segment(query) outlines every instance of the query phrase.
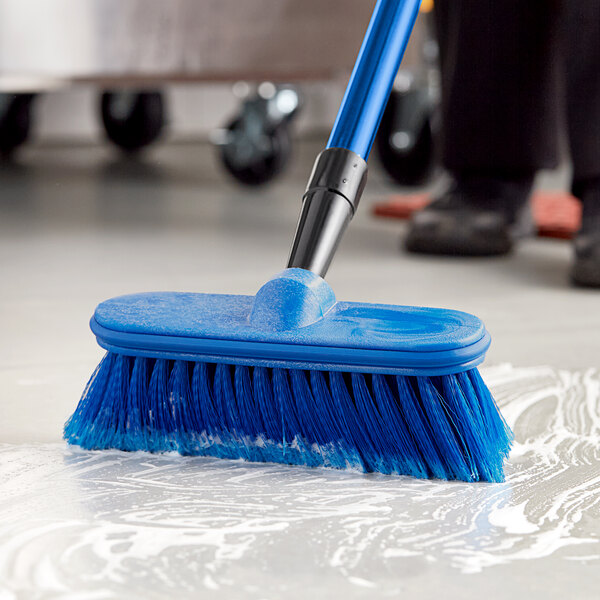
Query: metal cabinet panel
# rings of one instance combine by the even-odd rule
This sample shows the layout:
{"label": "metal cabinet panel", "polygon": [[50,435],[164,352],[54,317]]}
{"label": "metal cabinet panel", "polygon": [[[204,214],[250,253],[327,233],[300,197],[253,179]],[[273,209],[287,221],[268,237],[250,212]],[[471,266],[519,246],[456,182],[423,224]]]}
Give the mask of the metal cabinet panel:
{"label": "metal cabinet panel", "polygon": [[239,78],[285,80],[329,77],[337,71],[351,68],[357,53],[374,4],[374,0],[45,0],[0,0],[0,78],[52,80],[134,80],[227,80]]}

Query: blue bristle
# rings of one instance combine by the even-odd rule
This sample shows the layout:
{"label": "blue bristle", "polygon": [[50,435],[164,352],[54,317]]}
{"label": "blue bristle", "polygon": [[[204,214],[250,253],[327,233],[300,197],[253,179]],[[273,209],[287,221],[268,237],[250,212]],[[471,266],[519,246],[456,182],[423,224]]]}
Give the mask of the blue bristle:
{"label": "blue bristle", "polygon": [[103,404],[104,393],[109,380],[112,367],[116,358],[115,354],[107,353],[93,373],[85,387],[82,397],[74,413],[67,421],[64,428],[64,436],[67,442],[85,447],[93,447],[96,442],[94,438],[95,432],[96,417]]}
{"label": "blue bristle", "polygon": [[471,471],[480,473],[484,480],[494,480],[498,478],[497,465],[489,464],[486,447],[488,433],[485,427],[479,407],[480,403],[471,403],[472,397],[464,393],[455,376],[442,376],[442,384],[443,396],[448,407],[448,411],[452,416],[452,423],[461,439],[464,450],[468,455],[471,461]]}
{"label": "blue bristle", "polygon": [[[207,428],[207,413],[213,409],[212,397],[210,393],[207,389],[208,385],[208,377],[206,373],[207,366],[206,363],[194,363],[192,366],[191,390],[192,394],[191,402],[195,405],[197,418],[200,425],[199,432],[206,432]],[[196,442],[201,445],[206,444],[206,440],[201,437]]]}
{"label": "blue bristle", "polygon": [[236,404],[230,372],[230,366],[227,364],[217,364],[215,370],[213,392],[218,415],[220,420],[221,426],[225,426],[228,431],[235,432],[239,428],[237,407],[231,405]]}
{"label": "blue bristle", "polygon": [[298,427],[303,439],[312,448],[316,455],[316,460],[320,463],[326,466],[332,466],[327,446],[331,441],[330,432],[323,431],[322,425],[319,418],[319,412],[317,408],[304,371],[298,370],[288,371],[293,399],[295,404]]}
{"label": "blue bristle", "polygon": [[283,440],[282,451],[285,458],[284,462],[312,466],[319,466],[323,464],[322,457],[319,452],[314,452],[305,438],[305,429],[302,422],[298,419],[296,401],[290,389],[288,370],[276,368],[272,370],[273,387],[275,402],[279,404],[282,416],[283,432]]}
{"label": "blue bristle", "polygon": [[280,405],[274,398],[273,389],[273,385],[271,377],[271,370],[264,367],[255,367],[253,370],[253,394],[255,399],[257,412],[261,415],[266,439],[270,440],[276,444],[284,445],[284,433],[283,416]]}
{"label": "blue bristle", "polygon": [[126,428],[128,415],[126,411],[127,393],[129,385],[130,371],[129,365],[131,358],[117,354],[112,366],[103,396],[104,400],[100,406],[96,415],[94,425],[94,437],[97,442],[97,447],[103,449],[123,446],[123,440],[127,433]]}
{"label": "blue bristle", "polygon": [[[235,455],[230,451],[232,443],[232,433],[223,431],[224,423],[223,418],[217,409],[213,391],[213,384],[215,372],[214,365],[209,365],[205,363],[195,363],[192,376],[192,395],[193,401],[198,407],[202,428],[199,433],[197,453],[210,455],[222,458],[231,458]],[[228,440],[228,445],[221,442],[226,436]]]}
{"label": "blue bristle", "polygon": [[250,367],[237,365],[234,368],[234,379],[235,397],[237,401],[237,421],[238,433],[240,437],[248,436],[252,438],[264,432],[264,428],[261,417],[254,405],[254,400],[250,372]]}
{"label": "blue bristle", "polygon": [[386,427],[386,434],[393,444],[395,453],[403,459],[404,472],[418,478],[426,478],[428,474],[421,454],[413,439],[400,410],[399,401],[394,395],[386,377],[381,375],[373,375],[373,392],[376,405],[381,415],[381,419]]}
{"label": "blue bristle", "polygon": [[168,361],[159,359],[155,361],[150,380],[148,390],[148,403],[152,429],[149,439],[149,450],[153,452],[167,451],[176,449],[176,445],[174,437],[175,425],[168,393]]}
{"label": "blue bristle", "polygon": [[384,431],[384,427],[367,386],[364,375],[357,373],[351,373],[351,380],[352,391],[360,422],[368,433],[375,453],[375,458],[372,470],[381,472],[386,474],[393,473],[401,473],[402,469],[397,459],[398,457],[390,451],[389,444],[390,440]]}
{"label": "blue bristle", "polygon": [[257,414],[261,415],[262,431],[256,442],[262,442],[262,454],[265,460],[273,462],[291,462],[291,452],[286,451],[286,444],[284,418],[280,400],[275,398],[273,389],[272,370],[264,367],[254,367],[252,375],[252,392]]}
{"label": "blue bristle", "polygon": [[187,361],[177,360],[173,364],[168,383],[168,393],[171,404],[175,424],[174,441],[179,452],[184,455],[197,454],[197,436],[203,429],[197,405],[193,402]]}
{"label": "blue bristle", "polygon": [[440,454],[443,458],[447,472],[453,473],[451,479],[472,479],[474,475],[474,468],[461,438],[457,434],[447,407],[443,398],[439,393],[430,378],[424,377],[416,377],[421,399],[421,404],[428,419],[432,430],[435,434],[434,441]]}
{"label": "blue bristle", "polygon": [[335,442],[331,450],[332,455],[328,458],[331,462],[335,462],[338,468],[348,467],[357,469],[365,470],[364,460],[356,449],[344,411],[340,411],[339,404],[333,398],[324,375],[321,371],[310,371],[308,374],[315,403],[316,409],[319,413],[323,428],[329,435],[329,439]]}
{"label": "blue bristle", "polygon": [[303,424],[302,433],[310,445],[316,447],[324,466],[343,469],[346,465],[346,457],[344,452],[340,452],[337,442],[340,438],[336,436],[327,418],[327,409],[319,404],[313,394],[306,372],[301,370],[291,370],[290,375],[292,389],[296,403],[298,420]]}
{"label": "blue bristle", "polygon": [[444,458],[436,444],[435,433],[428,420],[417,395],[416,378],[396,377],[396,384],[398,392],[400,410],[407,424],[407,428],[412,434],[413,439],[423,459],[423,464],[430,476],[441,479],[448,478],[448,470]]}
{"label": "blue bristle", "polygon": [[64,427],[67,442],[91,449],[147,450],[153,452],[175,451],[188,455],[202,455],[313,466],[322,466],[447,479],[503,481],[503,461],[510,448],[512,434],[477,370],[438,377],[393,376],[225,365],[128,357],[108,352],[90,379],[77,408]]}
{"label": "blue bristle", "polygon": [[377,462],[376,451],[370,438],[369,433],[360,419],[356,406],[348,390],[343,373],[339,372],[330,372],[329,377],[331,398],[334,403],[336,410],[336,414],[339,415],[339,421],[345,425],[345,431],[349,435],[344,439],[355,448],[361,459],[361,465],[364,471],[373,471]]}
{"label": "blue bristle", "polygon": [[507,457],[514,437],[512,432],[506,423],[495,402],[489,390],[483,381],[478,371],[475,369],[462,374],[461,381],[468,379],[472,385],[471,391],[471,395],[480,399],[479,404],[483,418],[483,421],[488,431],[488,437],[491,446],[495,446],[495,451]]}
{"label": "blue bristle", "polygon": [[216,409],[212,389],[212,377],[209,371],[209,365],[205,363],[195,363],[193,373],[192,386],[193,400],[199,407],[205,432],[209,436],[217,435],[222,426],[222,421]]}
{"label": "blue bristle", "polygon": [[239,442],[243,444],[244,457],[254,461],[265,461],[265,454],[257,439],[264,436],[265,432],[265,428],[262,422],[261,416],[255,405],[250,372],[250,367],[237,365],[234,369],[235,396],[237,400],[237,431]]}
{"label": "blue bristle", "polygon": [[235,395],[230,373],[231,365],[221,364],[217,364],[215,370],[214,376],[213,395],[219,419],[220,426],[217,426],[216,435],[222,443],[222,452],[221,456],[225,458],[239,458],[242,451],[241,458],[250,458],[249,454],[246,447],[239,443],[241,435],[240,427]]}
{"label": "blue bristle", "polygon": [[148,449],[148,436],[151,429],[151,425],[146,404],[148,395],[148,380],[149,378],[148,359],[140,357],[136,357],[134,361],[127,392],[126,403],[126,412],[127,418],[122,443],[123,449],[132,451],[141,449],[144,450]]}

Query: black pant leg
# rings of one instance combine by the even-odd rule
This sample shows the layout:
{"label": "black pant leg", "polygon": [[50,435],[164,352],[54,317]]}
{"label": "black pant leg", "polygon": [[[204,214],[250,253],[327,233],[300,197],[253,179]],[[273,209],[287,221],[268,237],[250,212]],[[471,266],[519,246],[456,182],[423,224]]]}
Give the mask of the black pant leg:
{"label": "black pant leg", "polygon": [[565,31],[565,50],[567,124],[574,181],[600,177],[600,0],[566,0],[562,17],[562,25]]}
{"label": "black pant leg", "polygon": [[[559,111],[558,92],[560,67],[559,0],[530,1],[522,0],[436,0],[435,7],[441,58],[442,82],[443,156],[445,167],[455,171],[474,170],[513,173],[523,173],[556,166],[558,159],[558,125]],[[581,0],[566,0],[577,4]]]}

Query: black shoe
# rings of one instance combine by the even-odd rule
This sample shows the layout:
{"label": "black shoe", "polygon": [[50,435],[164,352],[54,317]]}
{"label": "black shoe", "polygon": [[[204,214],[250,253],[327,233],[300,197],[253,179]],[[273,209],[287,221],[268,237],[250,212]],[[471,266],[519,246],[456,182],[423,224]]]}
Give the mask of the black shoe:
{"label": "black shoe", "polygon": [[574,192],[583,202],[582,219],[582,225],[574,240],[575,259],[571,272],[571,280],[575,285],[587,287],[600,287],[600,177],[583,182],[576,182],[573,187]]}
{"label": "black shoe", "polygon": [[449,190],[413,216],[410,221],[408,234],[405,240],[405,247],[409,252],[433,254],[479,256],[501,255],[510,252],[516,239],[531,234],[534,228],[528,201],[533,186],[534,174],[516,177],[476,174],[455,176]]}

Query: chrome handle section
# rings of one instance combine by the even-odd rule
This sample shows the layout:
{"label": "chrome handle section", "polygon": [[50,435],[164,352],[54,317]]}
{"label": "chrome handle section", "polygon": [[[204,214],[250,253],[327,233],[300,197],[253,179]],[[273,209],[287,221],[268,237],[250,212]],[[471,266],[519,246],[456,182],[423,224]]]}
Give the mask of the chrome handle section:
{"label": "chrome handle section", "polygon": [[367,179],[367,163],[357,154],[344,148],[329,148],[320,153],[316,161],[303,198],[303,204],[287,266],[309,270],[324,278],[343,234],[357,207]]}

